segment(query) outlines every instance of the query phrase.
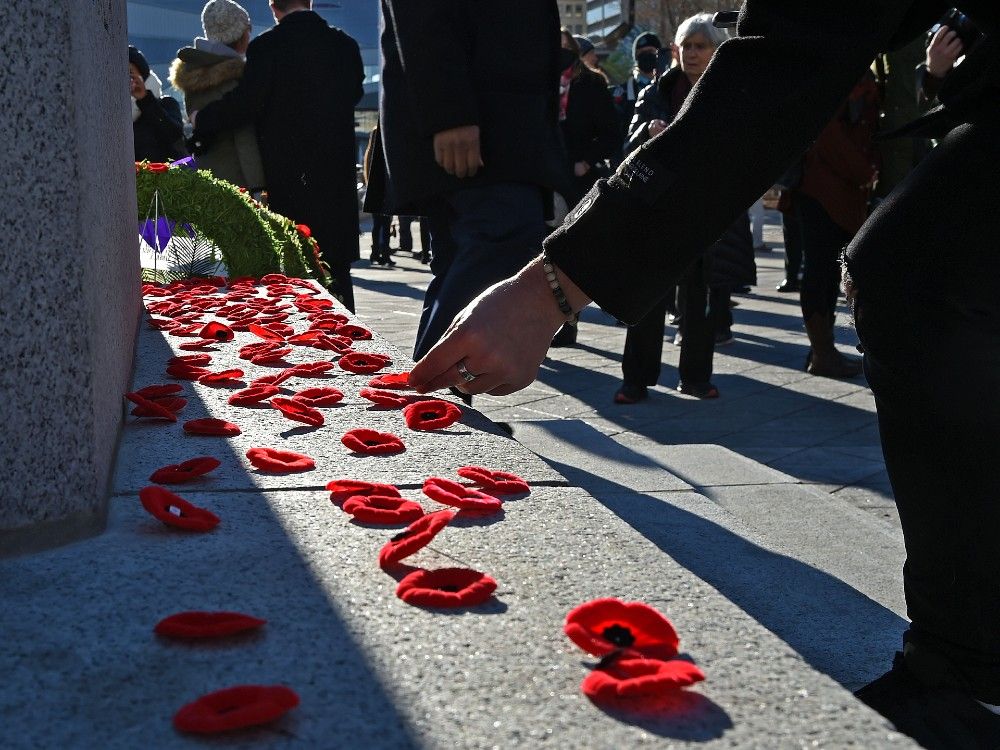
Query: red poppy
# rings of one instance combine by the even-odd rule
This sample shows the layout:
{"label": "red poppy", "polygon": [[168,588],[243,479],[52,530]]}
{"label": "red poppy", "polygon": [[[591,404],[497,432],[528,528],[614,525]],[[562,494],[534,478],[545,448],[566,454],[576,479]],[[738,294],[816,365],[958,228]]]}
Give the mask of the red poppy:
{"label": "red poppy", "polygon": [[179,384],[155,384],[137,390],[133,393],[148,399],[155,399],[181,392],[183,391],[183,386]]}
{"label": "red poppy", "polygon": [[291,344],[308,346],[313,344],[318,339],[324,336],[323,332],[318,330],[309,330],[289,337],[286,342]]}
{"label": "red poppy", "polygon": [[403,415],[409,429],[427,431],[445,428],[453,424],[461,418],[462,412],[458,406],[446,401],[433,399],[414,402],[403,408]]}
{"label": "red poppy", "polygon": [[292,348],[282,348],[278,349],[273,349],[250,358],[251,363],[260,365],[265,364],[272,364],[280,362],[284,357],[292,352]]}
{"label": "red poppy", "polygon": [[348,498],[343,504],[342,509],[353,516],[356,520],[367,523],[390,525],[411,523],[424,515],[423,508],[417,503],[405,500],[399,496],[376,495],[354,495]]}
{"label": "red poppy", "polygon": [[241,429],[235,424],[220,419],[210,418],[205,418],[187,421],[184,425],[183,428],[186,433],[196,435],[219,436],[233,436],[241,434]]}
{"label": "red poppy", "polygon": [[456,515],[453,511],[444,510],[424,515],[412,523],[383,546],[379,554],[379,566],[384,569],[417,552],[431,542],[434,538]]}
{"label": "red poppy", "polygon": [[340,502],[354,496],[363,496],[376,495],[397,497],[401,496],[398,489],[392,485],[347,479],[332,480],[325,487],[331,491],[331,501]]}
{"label": "red poppy", "polygon": [[181,343],[179,346],[180,349],[188,351],[205,349],[218,343],[218,341],[213,339],[197,339],[193,341]]}
{"label": "red poppy", "polygon": [[159,484],[168,484],[183,483],[204,475],[221,465],[220,461],[212,457],[198,457],[178,464],[166,466],[156,470],[150,477],[149,481]]}
{"label": "red poppy", "polygon": [[287,283],[290,279],[286,275],[279,273],[270,273],[260,278],[260,283],[266,285],[283,283]]}
{"label": "red poppy", "polygon": [[[195,367],[209,364],[213,359],[211,355],[206,353],[201,353],[197,354],[172,356],[168,361],[168,364],[179,364],[193,366]],[[175,386],[179,389],[183,388],[179,385]]]}
{"label": "red poppy", "polygon": [[698,666],[680,659],[663,660],[625,657],[614,659],[592,671],[581,683],[582,692],[594,701],[643,698],[657,696],[676,691],[705,679],[705,675]]}
{"label": "red poppy", "polygon": [[679,638],[671,622],[655,609],[641,602],[627,603],[614,598],[603,598],[590,601],[580,605],[567,614],[563,630],[568,637],[585,651],[596,656],[602,656],[622,648],[629,657],[638,656],[657,659],[670,659],[678,654]]}
{"label": "red poppy", "polygon": [[406,450],[401,439],[390,433],[381,433],[375,430],[364,428],[358,428],[349,431],[343,435],[341,442],[349,449],[354,452],[365,455],[380,455],[398,453]]}
{"label": "red poppy", "polygon": [[343,355],[354,353],[354,351],[347,339],[341,339],[338,337],[326,334],[315,337],[308,345],[322,351],[333,351]]}
{"label": "red poppy", "polygon": [[369,388],[364,388],[359,391],[360,396],[380,406],[395,408],[401,408],[417,400],[425,400],[425,396],[416,396],[412,394],[404,395],[388,391]]}
{"label": "red poppy", "polygon": [[293,376],[292,368],[287,369],[273,374],[262,376],[250,382],[251,387],[263,385],[269,385],[278,386]]}
{"label": "red poppy", "polygon": [[300,401],[282,397],[275,397],[270,400],[271,405],[282,413],[286,418],[304,423],[316,427],[321,426],[326,422],[323,414],[316,409]]}
{"label": "red poppy", "polygon": [[280,335],[284,338],[294,335],[295,331],[293,326],[279,322],[275,322],[262,326],[262,327],[272,332]]}
{"label": "red poppy", "polygon": [[344,394],[338,389],[331,387],[315,387],[305,389],[294,394],[291,398],[296,401],[299,401],[313,408],[332,406],[342,401]]}
{"label": "red poppy", "polygon": [[150,318],[147,322],[148,326],[155,330],[164,330],[168,331],[179,326],[179,325],[175,320],[169,319],[160,319]]}
{"label": "red poppy", "polygon": [[371,331],[363,327],[352,324],[343,324],[335,331],[339,335],[344,336],[356,341],[361,340],[369,340],[373,337]]}
{"label": "red poppy", "polygon": [[219,524],[220,519],[208,510],[195,506],[177,495],[161,487],[155,486],[151,486],[141,489],[139,495],[143,507],[152,515],[165,524],[171,526],[190,531],[204,532],[209,531]]}
{"label": "red poppy", "polygon": [[388,373],[385,373],[373,378],[369,381],[368,385],[374,388],[394,390],[403,390],[412,389],[409,383],[409,372]]}
{"label": "red poppy", "polygon": [[315,461],[307,455],[291,451],[265,447],[252,447],[245,453],[252,466],[262,471],[273,473],[279,473],[305,471],[315,469]]}
{"label": "red poppy", "polygon": [[[333,304],[332,300],[326,299],[314,299],[308,294],[297,296],[294,301],[295,306],[301,311],[309,313],[322,312],[333,308]],[[315,289],[310,293],[315,294]]]}
{"label": "red poppy", "polygon": [[163,405],[139,395],[136,393],[129,393],[124,395],[128,400],[136,404],[141,409],[141,413],[135,415],[148,418],[161,419],[176,423],[177,419],[174,413]]}
{"label": "red poppy", "polygon": [[272,341],[282,342],[285,340],[285,336],[261,325],[257,324],[250,324],[249,329],[250,332],[265,340]]}
{"label": "red poppy", "polygon": [[524,479],[512,473],[472,465],[460,467],[457,471],[458,475],[470,480],[492,494],[518,494],[530,492],[530,487]]}
{"label": "red poppy", "polygon": [[264,325],[283,322],[285,320],[290,316],[286,313],[280,312],[282,313],[276,313],[258,316],[257,321]]}
{"label": "red poppy", "polygon": [[487,514],[499,512],[502,508],[502,501],[492,496],[450,480],[438,477],[430,477],[423,483],[423,491],[425,495],[438,502],[464,510]]}
{"label": "red poppy", "polygon": [[399,583],[396,590],[396,595],[405,602],[414,606],[445,608],[469,607],[487,602],[497,587],[497,582],[489,576],[475,570],[463,568],[445,568],[431,571],[419,569],[408,574]]}
{"label": "red poppy", "polygon": [[184,325],[171,329],[167,334],[171,336],[182,337],[196,337],[202,326],[199,324],[194,324],[192,325]]}
{"label": "red poppy", "polygon": [[256,356],[279,349],[282,345],[277,342],[259,342],[248,344],[241,347],[238,354],[239,358],[249,360]]}
{"label": "red poppy", "polygon": [[257,629],[266,624],[266,620],[235,612],[219,611],[215,612],[197,611],[187,611],[174,614],[159,621],[154,628],[154,633],[160,636],[183,639],[203,639],[229,636]]}
{"label": "red poppy", "polygon": [[240,685],[211,693],[200,697],[195,701],[184,706],[175,714],[173,721],[175,728],[180,731],[201,734],[212,734],[269,723],[279,718],[299,704],[299,697],[293,690],[283,686]]}
{"label": "red poppy", "polygon": [[234,333],[229,327],[222,323],[216,322],[210,322],[200,331],[200,336],[205,339],[213,339],[224,342],[232,341],[234,337]]}
{"label": "red poppy", "polygon": [[292,374],[299,377],[321,377],[335,367],[335,363],[328,361],[318,361],[314,362],[296,364],[292,369]]}
{"label": "red poppy", "polygon": [[168,171],[169,165],[162,163],[148,163],[145,167],[147,171],[155,173],[160,173]]}
{"label": "red poppy", "polygon": [[385,367],[392,361],[383,355],[369,353],[353,352],[344,355],[340,358],[339,363],[340,367],[347,371],[359,374],[372,374]]}
{"label": "red poppy", "polygon": [[307,238],[311,237],[312,235],[310,228],[304,224],[296,224],[295,226],[301,235]]}
{"label": "red poppy", "polygon": [[156,408],[148,408],[144,406],[137,406],[132,409],[130,413],[134,416],[144,418],[163,418],[159,408],[163,408],[174,414],[178,412],[186,406],[187,400],[183,398],[169,397],[170,396],[153,399],[148,399]]}
{"label": "red poppy", "polygon": [[239,406],[245,406],[257,404],[274,396],[280,393],[280,389],[272,385],[255,385],[239,391],[232,394],[228,400],[228,404]]}
{"label": "red poppy", "polygon": [[184,380],[195,380],[200,376],[209,372],[206,368],[185,364],[174,364],[167,366],[166,373],[173,378]]}
{"label": "red poppy", "polygon": [[338,325],[344,324],[349,322],[348,316],[338,313],[330,312],[327,310],[317,313],[311,313],[308,317],[314,326],[319,322],[330,323],[334,323]]}
{"label": "red poppy", "polygon": [[205,384],[212,384],[238,381],[246,375],[242,369],[231,369],[218,372],[210,372],[203,375],[198,378],[198,382]]}

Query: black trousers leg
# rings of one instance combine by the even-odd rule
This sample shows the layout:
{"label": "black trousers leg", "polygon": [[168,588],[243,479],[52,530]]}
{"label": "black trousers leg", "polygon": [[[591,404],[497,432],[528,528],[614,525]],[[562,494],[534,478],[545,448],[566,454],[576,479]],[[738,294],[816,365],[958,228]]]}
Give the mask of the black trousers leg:
{"label": "black trousers leg", "polygon": [[[798,279],[801,268],[803,256],[802,250],[801,225],[797,207],[793,205],[782,214],[782,227],[785,257],[784,262],[785,278],[793,282]],[[797,200],[798,194],[793,195],[793,201]]]}
{"label": "black trousers leg", "polygon": [[816,313],[833,316],[840,288],[840,257],[844,247],[851,239],[851,235],[833,221],[819,202],[810,196],[798,193],[799,216],[805,266],[802,280],[800,301],[803,319],[807,320]]}
{"label": "black trousers leg", "polygon": [[636,324],[628,327],[623,355],[622,368],[624,382],[633,385],[653,386],[657,384],[661,370],[664,331],[668,300],[664,298]]}
{"label": "black trousers leg", "polygon": [[701,280],[704,274],[700,268],[704,261],[699,258],[686,275],[699,278],[698,281],[683,284],[679,298],[682,318],[680,324],[682,336],[681,351],[678,367],[680,382],[690,385],[708,383],[712,374],[715,333],[714,323],[709,314],[709,294],[707,285]]}

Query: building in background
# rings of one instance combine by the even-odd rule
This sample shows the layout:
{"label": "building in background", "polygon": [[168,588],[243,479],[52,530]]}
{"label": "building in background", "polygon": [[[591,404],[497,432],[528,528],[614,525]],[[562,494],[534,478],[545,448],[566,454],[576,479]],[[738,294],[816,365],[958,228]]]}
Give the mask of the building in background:
{"label": "building in background", "polygon": [[623,24],[631,24],[631,0],[589,0],[586,4],[586,35],[593,40],[597,41],[609,36]]}
{"label": "building in background", "polygon": [[562,0],[558,3],[560,15],[560,22],[562,27],[566,28],[575,35],[585,35],[587,31],[586,22],[586,9],[587,3],[583,0],[579,0],[571,2],[565,2],[565,0]]}

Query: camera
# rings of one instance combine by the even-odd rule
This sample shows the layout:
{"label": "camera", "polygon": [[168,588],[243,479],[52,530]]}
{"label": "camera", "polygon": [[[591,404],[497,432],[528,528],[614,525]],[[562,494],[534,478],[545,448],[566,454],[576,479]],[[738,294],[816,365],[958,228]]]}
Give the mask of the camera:
{"label": "camera", "polygon": [[962,45],[963,53],[967,54],[971,49],[983,36],[982,32],[978,30],[969,17],[956,8],[952,8],[942,16],[938,23],[931,31],[935,33],[943,25],[955,32]]}

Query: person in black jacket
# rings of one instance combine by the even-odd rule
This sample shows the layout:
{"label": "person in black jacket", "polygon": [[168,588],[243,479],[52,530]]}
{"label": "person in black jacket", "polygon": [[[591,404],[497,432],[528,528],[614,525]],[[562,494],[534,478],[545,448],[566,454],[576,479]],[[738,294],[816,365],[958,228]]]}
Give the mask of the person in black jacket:
{"label": "person in black jacket", "polygon": [[359,258],[359,223],[356,186],[356,146],[354,128],[354,108],[363,95],[363,66],[357,42],[341,30],[329,26],[319,15],[311,11],[311,0],[272,0],[271,6],[277,25],[252,41],[247,49],[245,73],[237,87],[192,116],[195,142],[204,141],[216,133],[254,123],[267,183],[270,209],[309,226],[333,277],[334,290],[350,310],[355,308],[349,265]]}
{"label": "person in black jacket", "polygon": [[162,95],[162,85],[142,54],[135,46],[128,46],[130,91],[133,105],[133,129],[135,160],[158,163],[187,156],[183,143],[183,127],[180,106],[174,98]]}
{"label": "person in black jacket", "polygon": [[[856,694],[927,748],[992,748],[1000,745],[1000,479],[990,458],[1000,436],[1000,300],[1000,255],[994,249],[1000,226],[994,164],[1000,161],[1000,118],[995,93],[1000,86],[1000,6],[992,0],[966,0],[961,7],[985,35],[943,82],[938,97],[943,106],[912,125],[909,132],[941,141],[872,213],[845,251],[845,272],[868,379],[875,397],[884,454],[901,520],[907,555],[903,576],[910,624],[891,670]],[[559,324],[593,299],[618,319],[634,323],[659,301],[665,284],[673,280],[813,142],[879,51],[899,46],[923,33],[950,4],[933,0],[879,0],[831,4],[755,0],[741,8],[736,38],[723,44],[673,124],[623,163],[612,179],[600,181],[544,244],[543,254],[464,311],[449,335],[411,370],[410,383],[421,393],[453,384],[470,393],[508,394],[530,384]],[[478,375],[468,383],[458,368]]]}
{"label": "person in black jacket", "polygon": [[558,134],[559,12],[552,0],[512,0],[502,3],[455,0],[382,0],[382,148],[375,165],[366,198],[366,208],[374,213],[429,217],[434,278],[427,289],[414,352],[421,357],[444,333],[455,314],[484,289],[523,266],[545,235],[546,194],[567,182]]}

